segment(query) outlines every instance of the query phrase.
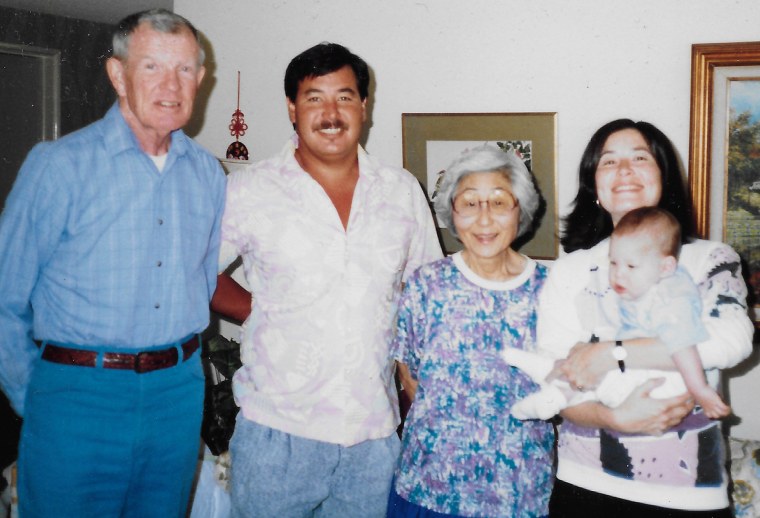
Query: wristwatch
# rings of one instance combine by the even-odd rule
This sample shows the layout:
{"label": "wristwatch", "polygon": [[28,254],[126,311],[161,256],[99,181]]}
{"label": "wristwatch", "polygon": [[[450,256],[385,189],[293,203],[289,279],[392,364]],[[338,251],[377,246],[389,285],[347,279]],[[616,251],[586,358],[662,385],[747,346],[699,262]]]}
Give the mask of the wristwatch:
{"label": "wristwatch", "polygon": [[627,350],[623,347],[623,343],[620,339],[615,341],[615,346],[612,351],[612,354],[615,360],[617,360],[620,371],[624,373],[625,371],[625,364],[624,360],[626,359],[628,355]]}

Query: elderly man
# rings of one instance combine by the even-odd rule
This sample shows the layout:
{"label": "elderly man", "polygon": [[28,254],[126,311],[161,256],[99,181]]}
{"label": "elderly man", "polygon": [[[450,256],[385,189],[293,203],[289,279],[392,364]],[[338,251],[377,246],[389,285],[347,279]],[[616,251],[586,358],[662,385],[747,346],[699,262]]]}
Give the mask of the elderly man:
{"label": "elderly man", "polygon": [[[389,346],[402,280],[419,266],[440,257],[441,252],[428,204],[415,178],[405,170],[383,165],[358,145],[366,115],[369,75],[366,63],[341,45],[323,43],[307,50],[292,60],[284,76],[288,113],[297,133],[279,155],[229,177],[228,200],[223,223],[221,265],[223,269],[240,254],[255,300],[252,311],[249,297],[240,312],[224,311],[242,318],[251,313],[243,327],[242,354],[244,365],[234,376],[234,392],[241,411],[231,443],[233,512],[238,516],[384,516],[392,474],[399,450],[399,440],[395,433],[399,418]],[[211,307],[234,306],[222,285]]]}
{"label": "elderly man", "polygon": [[203,394],[198,335],[208,324],[208,303],[215,288],[225,177],[217,161],[180,130],[190,118],[196,93],[204,74],[203,55],[196,29],[185,19],[162,9],[130,15],[120,23],[113,37],[113,56],[107,61],[107,72],[119,99],[103,119],[56,142],[40,144],[33,149],[21,169],[0,221],[0,382],[16,411],[24,418],[19,456],[19,498],[21,517],[135,516],[184,516],[197,458]]}

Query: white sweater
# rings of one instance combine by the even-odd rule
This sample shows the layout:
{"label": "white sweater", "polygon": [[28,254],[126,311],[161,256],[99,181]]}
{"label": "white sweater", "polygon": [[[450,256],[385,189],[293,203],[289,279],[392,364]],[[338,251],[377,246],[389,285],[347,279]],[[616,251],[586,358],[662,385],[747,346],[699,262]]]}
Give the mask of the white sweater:
{"label": "white sweater", "polygon": [[[702,510],[722,508],[728,506],[727,489],[728,478],[724,468],[725,457],[719,423],[708,419],[700,413],[693,413],[672,431],[660,436],[622,436],[615,432],[583,428],[566,421],[560,429],[558,478],[570,484],[619,498],[675,509]],[[588,342],[593,333],[602,340],[612,340],[617,329],[617,314],[608,280],[608,256],[609,240],[605,240],[589,250],[579,250],[555,261],[540,298],[538,329],[539,347],[543,352],[558,358],[565,357],[572,346],[579,342]],[[751,353],[753,326],[747,315],[746,300],[747,291],[741,273],[738,255],[728,246],[721,243],[698,240],[683,247],[679,262],[690,274],[699,288],[703,305],[703,323],[711,337],[697,346],[710,383],[717,386],[720,370],[735,365]]]}

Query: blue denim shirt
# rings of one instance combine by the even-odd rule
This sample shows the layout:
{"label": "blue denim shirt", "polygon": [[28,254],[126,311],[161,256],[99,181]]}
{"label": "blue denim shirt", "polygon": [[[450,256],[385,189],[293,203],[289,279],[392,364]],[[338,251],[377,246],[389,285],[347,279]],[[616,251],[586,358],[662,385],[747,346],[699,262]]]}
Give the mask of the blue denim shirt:
{"label": "blue denim shirt", "polygon": [[175,342],[194,332],[201,332],[209,323],[209,300],[215,289],[225,177],[218,161],[181,131],[173,132],[166,164],[161,172],[141,149],[116,104],[104,118],[57,141],[40,143],[32,150],[23,165],[0,219],[0,385],[21,416],[26,388],[38,349],[33,340],[124,349],[136,349]]}

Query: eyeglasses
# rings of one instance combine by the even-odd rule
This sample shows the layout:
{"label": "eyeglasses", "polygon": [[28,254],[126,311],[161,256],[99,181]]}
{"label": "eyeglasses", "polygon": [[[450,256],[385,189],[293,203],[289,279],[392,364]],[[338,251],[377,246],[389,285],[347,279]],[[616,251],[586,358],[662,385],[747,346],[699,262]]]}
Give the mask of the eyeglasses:
{"label": "eyeglasses", "polygon": [[475,217],[479,215],[482,204],[486,205],[489,211],[492,216],[504,216],[513,210],[519,203],[517,199],[508,191],[501,189],[496,189],[490,193],[487,200],[481,200],[475,191],[465,191],[454,198],[452,205],[453,209],[459,216],[467,218]]}

